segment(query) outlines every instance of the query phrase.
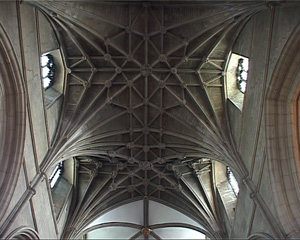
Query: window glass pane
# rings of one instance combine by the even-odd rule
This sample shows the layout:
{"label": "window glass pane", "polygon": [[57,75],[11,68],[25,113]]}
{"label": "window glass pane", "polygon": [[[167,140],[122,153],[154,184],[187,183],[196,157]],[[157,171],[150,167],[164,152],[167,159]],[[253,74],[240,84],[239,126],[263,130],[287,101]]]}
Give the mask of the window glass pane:
{"label": "window glass pane", "polygon": [[51,83],[51,79],[47,78],[44,78],[43,81],[43,85],[44,89],[48,88],[49,87]]}
{"label": "window glass pane", "polygon": [[50,187],[53,188],[57,182],[61,175],[63,170],[63,164],[62,162],[58,164],[53,171],[49,179]]}
{"label": "window glass pane", "polygon": [[50,183],[50,187],[53,188],[60,176],[61,175],[57,172],[53,177]]}
{"label": "window glass pane", "polygon": [[55,68],[52,55],[50,54],[46,54],[40,57],[41,61],[42,70],[41,68],[42,80],[43,88],[46,89],[52,86],[53,85],[55,70]]}
{"label": "window glass pane", "polygon": [[244,93],[246,89],[246,82],[244,81],[240,83],[240,88],[241,92],[243,92]]}
{"label": "window glass pane", "polygon": [[249,59],[244,57],[240,57],[238,61],[238,64],[236,72],[237,82],[237,86],[240,91],[240,92],[245,93],[246,89],[247,82],[248,76],[249,63]]}
{"label": "window glass pane", "polygon": [[49,60],[48,56],[44,55],[41,57],[41,66],[46,66]]}
{"label": "window glass pane", "polygon": [[247,58],[243,58],[243,67],[245,71],[248,71],[249,67],[249,59]]}
{"label": "window glass pane", "polygon": [[241,73],[242,79],[246,80],[247,78],[248,73],[245,71],[244,71]]}
{"label": "window glass pane", "polygon": [[50,72],[50,69],[47,67],[43,67],[42,70],[42,76],[43,78],[47,77]]}
{"label": "window glass pane", "polygon": [[226,169],[226,172],[229,183],[231,186],[233,190],[233,191],[235,194],[237,196],[239,192],[239,188],[238,183],[232,172],[228,166]]}

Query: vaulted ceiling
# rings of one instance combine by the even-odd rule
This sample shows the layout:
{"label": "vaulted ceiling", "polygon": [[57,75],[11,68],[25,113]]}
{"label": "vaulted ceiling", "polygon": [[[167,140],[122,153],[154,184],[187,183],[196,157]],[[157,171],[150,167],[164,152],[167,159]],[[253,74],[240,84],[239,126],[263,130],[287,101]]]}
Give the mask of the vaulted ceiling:
{"label": "vaulted ceiling", "polygon": [[223,229],[218,215],[213,178],[211,171],[211,160],[217,160],[236,169],[238,157],[230,133],[226,112],[225,70],[228,56],[232,46],[242,27],[251,17],[266,6],[255,3],[211,3],[207,2],[189,3],[147,2],[143,3],[109,2],[96,3],[91,1],[80,2],[38,2],[34,3],[45,15],[54,29],[60,44],[66,69],[66,78],[63,105],[59,124],[50,150],[43,163],[45,168],[70,157],[76,157],[79,171],[78,197],[75,210],[69,220],[65,236],[73,237],[107,208],[138,199],[151,199],[165,203],[188,214],[201,223],[210,237],[221,238]]}

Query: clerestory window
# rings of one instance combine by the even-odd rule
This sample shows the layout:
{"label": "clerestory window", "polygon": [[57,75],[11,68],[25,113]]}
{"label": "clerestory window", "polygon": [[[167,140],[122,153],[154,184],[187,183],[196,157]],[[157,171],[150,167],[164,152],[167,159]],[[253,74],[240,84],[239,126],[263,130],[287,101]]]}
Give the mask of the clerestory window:
{"label": "clerestory window", "polygon": [[63,162],[60,162],[55,168],[52,173],[49,179],[50,186],[51,190],[56,184],[60,178],[63,172]]}
{"label": "clerestory window", "polygon": [[238,89],[244,94],[246,90],[247,81],[248,77],[248,72],[249,62],[248,58],[244,58],[246,57],[242,58],[239,58],[238,62],[237,71],[236,69],[237,85]]}
{"label": "clerestory window", "polygon": [[49,88],[53,85],[54,82],[55,70],[54,57],[50,54],[44,54],[43,56],[42,54],[40,61],[41,61],[42,79],[43,87],[45,90]]}
{"label": "clerestory window", "polygon": [[249,67],[250,65],[250,59],[244,56],[238,54],[232,53],[230,56],[226,70],[226,92],[230,103],[241,111],[242,111],[243,107],[243,103],[246,92],[248,77],[251,70]]}
{"label": "clerestory window", "polygon": [[237,196],[239,192],[239,188],[238,183],[232,172],[228,166],[226,168],[226,175],[229,183],[235,195],[236,196]]}
{"label": "clerestory window", "polygon": [[73,186],[75,174],[74,164],[74,160],[75,159],[71,158],[57,164],[54,168],[50,176],[49,181],[49,185],[51,189],[51,193],[54,211],[56,218],[57,222],[58,222],[65,217],[67,212],[70,207],[70,203],[72,198],[73,190]]}

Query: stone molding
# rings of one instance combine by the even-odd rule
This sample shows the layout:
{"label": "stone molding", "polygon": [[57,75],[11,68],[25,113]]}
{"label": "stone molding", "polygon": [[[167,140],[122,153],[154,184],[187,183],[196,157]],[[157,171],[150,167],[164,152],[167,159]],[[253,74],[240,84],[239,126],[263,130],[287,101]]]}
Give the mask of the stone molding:
{"label": "stone molding", "polygon": [[281,53],[270,81],[270,86],[267,93],[266,106],[266,133],[267,153],[269,165],[270,177],[270,181],[273,193],[274,203],[278,216],[278,220],[283,227],[288,239],[290,235],[294,238],[300,238],[299,230],[300,228],[300,213],[299,209],[300,201],[300,183],[299,130],[299,111],[300,75],[300,26],[298,25],[294,30],[288,40]]}
{"label": "stone molding", "polygon": [[8,235],[5,239],[13,239],[17,240],[28,239],[39,240],[40,238],[37,232],[29,227],[22,226],[16,229]]}
{"label": "stone molding", "polygon": [[[7,231],[15,219],[23,208],[27,202],[29,200],[35,195],[36,191],[34,188],[28,188],[23,194],[19,201],[17,203],[13,210],[10,213],[3,223],[0,228],[0,239],[2,239],[7,233]],[[6,237],[6,239],[11,239],[8,237]],[[23,238],[20,239],[24,239],[24,236]]]}
{"label": "stone molding", "polygon": [[0,151],[0,202],[0,219],[2,219],[8,207],[14,192],[17,182],[23,160],[23,154],[25,139],[26,117],[26,107],[25,88],[17,57],[14,51],[14,48],[3,26],[0,23],[0,83],[1,95],[0,115],[2,115],[0,123],[0,140],[1,144]]}
{"label": "stone molding", "polygon": [[251,235],[246,239],[250,240],[272,240],[275,238],[272,238],[269,234],[261,232],[257,232],[259,233],[255,233]]}

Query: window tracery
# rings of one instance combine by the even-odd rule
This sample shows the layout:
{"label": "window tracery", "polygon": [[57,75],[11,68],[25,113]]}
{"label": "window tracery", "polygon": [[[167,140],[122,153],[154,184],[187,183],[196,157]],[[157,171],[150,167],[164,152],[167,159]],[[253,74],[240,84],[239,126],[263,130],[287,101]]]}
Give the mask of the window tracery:
{"label": "window tracery", "polygon": [[41,56],[41,67],[43,88],[46,90],[52,86],[54,82],[55,70],[54,58],[53,57],[51,54],[45,54]]}
{"label": "window tracery", "polygon": [[240,92],[244,94],[246,90],[247,80],[248,76],[248,72],[249,60],[246,58],[240,58],[239,57],[238,64],[236,72],[237,82],[237,86],[240,91]]}
{"label": "window tracery", "polygon": [[241,111],[243,110],[243,104],[246,91],[248,78],[249,74],[249,64],[250,60],[249,58],[239,54],[235,53],[231,53],[231,54],[228,60],[228,65],[226,69],[226,93],[230,103]]}

